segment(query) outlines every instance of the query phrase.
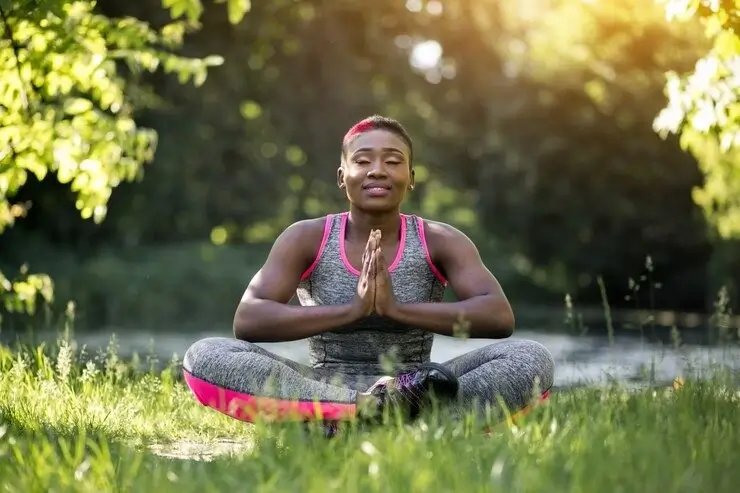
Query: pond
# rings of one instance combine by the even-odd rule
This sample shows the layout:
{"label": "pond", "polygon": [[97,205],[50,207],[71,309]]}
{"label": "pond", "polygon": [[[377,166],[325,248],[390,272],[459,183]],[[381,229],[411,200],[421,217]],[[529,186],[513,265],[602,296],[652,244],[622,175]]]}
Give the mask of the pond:
{"label": "pond", "polygon": [[[519,329],[513,339],[528,339],[540,342],[550,350],[556,361],[555,387],[565,387],[587,384],[603,384],[610,381],[635,382],[654,381],[660,383],[668,383],[678,376],[700,375],[701,370],[713,365],[721,365],[737,369],[740,365],[740,349],[737,345],[715,346],[684,344],[678,347],[642,340],[635,336],[617,335],[611,342],[604,336],[576,336]],[[110,329],[91,333],[77,333],[74,337],[78,344],[87,346],[88,353],[107,348],[111,334],[115,334],[121,356],[155,354],[163,364],[175,355],[180,359],[192,341],[209,336],[232,336],[227,330],[209,330],[198,332],[190,332],[129,330],[121,331]],[[471,350],[498,341],[483,339],[472,339],[464,340],[436,335],[431,358],[436,361],[444,361]],[[302,362],[308,362],[308,352],[305,340],[286,343],[267,343],[259,345],[280,355]],[[55,336],[48,335],[40,338],[53,341]]]}

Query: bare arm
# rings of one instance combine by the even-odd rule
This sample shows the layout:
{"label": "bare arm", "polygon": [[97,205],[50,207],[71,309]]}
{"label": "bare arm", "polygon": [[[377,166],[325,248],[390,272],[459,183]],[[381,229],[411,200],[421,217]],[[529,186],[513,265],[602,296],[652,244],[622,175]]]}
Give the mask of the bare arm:
{"label": "bare arm", "polygon": [[416,326],[443,335],[454,336],[454,327],[461,319],[465,321],[468,336],[474,338],[507,338],[513,334],[515,321],[512,309],[498,281],[483,263],[477,248],[465,234],[447,224],[426,222],[426,233],[432,258],[445,274],[455,295],[459,301],[455,302],[408,304],[394,304],[393,311],[389,316],[400,322]]}
{"label": "bare arm", "polygon": [[314,259],[323,231],[323,220],[307,220],[295,223],[287,228],[276,240],[263,266],[254,276],[246,289],[236,310],[233,325],[235,338],[253,342],[277,342],[298,340],[337,328],[360,317],[353,305],[311,306],[296,306],[288,305],[300,281],[301,275]]}

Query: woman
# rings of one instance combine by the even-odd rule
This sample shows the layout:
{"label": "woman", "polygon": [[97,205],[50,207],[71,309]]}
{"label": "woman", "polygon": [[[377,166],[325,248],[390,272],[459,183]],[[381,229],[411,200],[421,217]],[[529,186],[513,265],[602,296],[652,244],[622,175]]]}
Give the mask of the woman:
{"label": "woman", "polygon": [[[471,338],[507,339],[514,331],[514,314],[498,282],[482,262],[476,247],[465,234],[446,224],[399,213],[405,194],[414,188],[413,145],[404,127],[395,120],[375,115],[356,124],[345,136],[336,181],[349,200],[349,212],[293,223],[276,240],[265,263],[250,282],[236,311],[233,327],[235,338],[209,338],[196,342],[184,356],[185,380],[201,403],[248,422],[261,416],[267,419],[286,419],[290,413],[303,420],[323,419],[329,421],[376,416],[386,408],[399,409],[414,418],[433,398],[471,410],[482,410],[502,400],[510,411],[522,410],[537,391],[548,392],[553,382],[554,362],[549,352],[539,343],[520,340],[502,341],[470,352],[439,365],[429,361],[434,334],[451,335],[462,318]],[[303,365],[273,354],[254,343],[300,340],[308,339],[311,365]],[[448,282],[459,302],[442,302]],[[287,304],[296,292],[301,306]]]}

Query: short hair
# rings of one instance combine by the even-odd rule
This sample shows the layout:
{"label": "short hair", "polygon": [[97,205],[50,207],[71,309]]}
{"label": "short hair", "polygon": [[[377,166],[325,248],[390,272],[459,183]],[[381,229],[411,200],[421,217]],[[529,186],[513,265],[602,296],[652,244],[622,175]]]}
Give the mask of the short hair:
{"label": "short hair", "polygon": [[392,118],[375,114],[358,122],[351,127],[345,135],[342,142],[342,157],[345,157],[346,153],[347,147],[354,137],[366,132],[374,130],[386,130],[396,135],[404,141],[409,149],[409,165],[413,167],[413,146],[411,137],[403,125],[398,121]]}

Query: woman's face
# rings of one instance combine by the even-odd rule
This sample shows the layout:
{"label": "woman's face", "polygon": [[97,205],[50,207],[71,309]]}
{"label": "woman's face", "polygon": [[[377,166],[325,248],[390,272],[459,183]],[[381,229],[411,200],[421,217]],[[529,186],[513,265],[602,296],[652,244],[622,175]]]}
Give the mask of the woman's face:
{"label": "woman's face", "polygon": [[407,190],[413,186],[414,173],[409,164],[410,151],[404,140],[391,131],[383,129],[375,129],[357,135],[347,146],[344,160],[337,173],[338,185],[344,189],[350,202],[362,210],[373,211],[390,211],[398,208],[404,199]]}

